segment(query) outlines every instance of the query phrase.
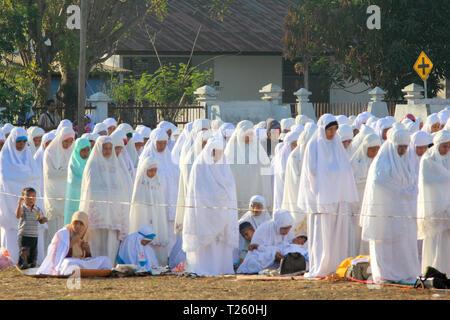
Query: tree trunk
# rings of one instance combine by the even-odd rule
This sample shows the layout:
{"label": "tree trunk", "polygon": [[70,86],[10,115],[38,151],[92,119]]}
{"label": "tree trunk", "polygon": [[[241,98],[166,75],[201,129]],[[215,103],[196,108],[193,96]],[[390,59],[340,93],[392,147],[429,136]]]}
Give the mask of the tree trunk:
{"label": "tree trunk", "polygon": [[78,77],[76,71],[69,71],[61,70],[61,81],[57,93],[57,99],[63,103],[65,110],[64,118],[74,121],[76,120],[77,92],[77,81]]}

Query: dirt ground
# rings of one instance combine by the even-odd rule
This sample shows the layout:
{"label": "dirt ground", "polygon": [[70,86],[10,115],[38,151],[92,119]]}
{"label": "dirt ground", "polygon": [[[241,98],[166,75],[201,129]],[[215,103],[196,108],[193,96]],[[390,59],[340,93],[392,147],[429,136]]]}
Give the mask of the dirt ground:
{"label": "dirt ground", "polygon": [[327,282],[323,280],[311,280],[301,279],[277,281],[251,280],[238,280],[236,276],[208,277],[200,277],[193,279],[174,275],[120,278],[81,278],[81,289],[67,289],[67,279],[46,278],[39,279],[23,276],[14,267],[0,272],[0,299],[26,300],[32,299],[69,300],[97,299],[106,300],[111,299],[115,300],[122,299],[136,300],[140,299],[183,300],[245,300],[249,299],[268,300],[340,300],[344,299],[369,300],[418,300],[450,300],[450,295],[449,291],[429,289],[423,290],[401,288],[389,286],[382,286],[378,289],[369,289],[366,284],[345,281]]}

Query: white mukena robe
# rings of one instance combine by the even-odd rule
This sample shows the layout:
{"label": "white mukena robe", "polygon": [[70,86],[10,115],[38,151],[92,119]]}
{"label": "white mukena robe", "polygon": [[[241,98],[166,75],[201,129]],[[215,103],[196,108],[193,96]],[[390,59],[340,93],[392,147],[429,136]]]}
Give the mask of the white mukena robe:
{"label": "white mukena robe", "polygon": [[298,197],[302,163],[303,163],[303,158],[307,144],[314,133],[317,129],[317,125],[311,122],[310,122],[305,125],[304,130],[300,135],[297,141],[297,146],[291,153],[288,158],[286,166],[286,170],[282,205],[282,209],[288,210],[290,212],[294,219],[293,229],[303,234],[307,234],[307,216],[297,205],[297,201]]}
{"label": "white mukena robe", "polygon": [[129,177],[126,171],[121,165],[117,157],[113,147],[112,148],[112,154],[107,158],[103,157],[102,149],[105,144],[112,144],[112,139],[108,136],[101,136],[97,140],[86,164],[82,180],[80,204],[79,210],[88,214],[90,224],[92,252],[97,255],[108,256],[114,264],[118,252],[119,242],[125,238],[129,230],[129,204],[131,197],[132,189],[129,188]]}
{"label": "white mukena robe", "polygon": [[[70,231],[64,227],[59,230],[54,236],[48,248],[48,253],[39,269],[37,270],[36,274],[57,275],[70,275],[77,269],[112,269],[113,265],[108,257],[102,256],[93,257],[82,259],[70,257],[66,257],[70,249]],[[94,250],[91,254],[95,254]]]}
{"label": "white mukena robe", "polygon": [[424,273],[427,266],[431,266],[444,273],[450,276],[450,167],[450,151],[445,155],[441,155],[438,149],[441,144],[450,142],[450,131],[442,130],[437,133],[433,139],[434,146],[425,153],[422,157],[419,170],[418,217],[418,235],[419,239],[423,239],[422,260],[422,272]]}
{"label": "white mukena robe", "polygon": [[61,143],[69,137],[74,139],[75,134],[71,126],[69,127],[63,126],[56,137],[47,147],[44,152],[43,163],[44,191],[44,203],[46,216],[48,217],[48,228],[45,241],[45,247],[49,245],[55,233],[64,226],[64,212],[68,170],[69,162],[71,158],[74,146],[73,142],[66,150]]}
{"label": "white mukena robe", "polygon": [[[270,161],[264,149],[255,135],[252,124],[247,124],[242,126],[238,125],[232,136],[226,146],[225,151],[226,160],[230,167],[236,184],[236,191],[238,198],[239,214],[244,214],[247,208],[246,207],[249,199],[254,195],[262,195],[266,200],[266,204],[269,212],[272,208],[271,171],[270,166]],[[245,136],[249,137],[249,143],[245,143]]]}
{"label": "white mukena robe", "polygon": [[295,237],[292,228],[289,231],[286,235],[280,235],[280,228],[291,227],[294,221],[290,213],[285,210],[280,210],[274,213],[274,218],[262,224],[255,232],[252,239],[251,244],[257,244],[258,248],[248,252],[244,260],[237,270],[237,273],[247,273],[245,274],[257,273],[271,266],[274,262],[276,253],[278,252],[282,253],[284,246],[288,246],[290,241]]}
{"label": "white mukena robe", "polygon": [[234,273],[233,266],[233,251],[238,248],[238,225],[236,191],[235,184],[231,170],[223,156],[214,163],[213,150],[223,150],[225,142],[222,138],[211,138],[195,161],[190,174],[187,198],[187,208],[185,212],[182,237],[183,241],[182,247],[186,254],[188,270],[199,275],[211,275],[230,274]]}
{"label": "white mukena robe", "polygon": [[40,190],[41,179],[40,170],[37,163],[33,158],[31,151],[27,145],[21,152],[17,151],[16,146],[16,139],[20,137],[27,137],[27,132],[22,128],[17,127],[12,129],[0,153],[0,226],[1,232],[0,246],[7,249],[14,262],[18,263],[19,251],[17,235],[18,229],[18,220],[15,215],[18,199],[22,194],[23,187],[33,187],[36,191],[37,200],[36,205],[43,210],[43,202],[38,198],[41,197]]}
{"label": "white mukena robe", "polygon": [[391,129],[388,138],[379,151],[369,169],[362,205],[360,223],[362,230],[362,239],[369,242],[371,268],[373,280],[377,282],[389,281],[414,283],[420,272],[417,244],[417,227],[415,210],[417,198],[417,184],[408,164],[406,154],[401,157],[398,153],[398,145],[409,145],[409,133],[401,129]]}
{"label": "white mukena robe", "polygon": [[377,134],[370,134],[365,136],[364,140],[350,160],[352,165],[354,175],[357,186],[359,198],[359,208],[353,217],[352,215],[352,224],[353,228],[350,246],[351,249],[350,256],[355,257],[359,255],[369,255],[369,245],[367,241],[361,241],[361,234],[362,230],[359,224],[360,220],[360,209],[363,198],[368,172],[373,159],[368,157],[367,154],[369,147],[381,146],[381,141]]}
{"label": "white mukena robe", "polygon": [[355,213],[358,202],[357,189],[348,155],[342,144],[340,137],[336,134],[331,141],[327,139],[325,129],[328,124],[337,120],[332,114],[324,114],[318,121],[318,128],[309,142],[306,148],[301,171],[299,192],[297,206],[308,214],[308,232],[309,272],[304,275],[308,278],[321,277],[334,272],[340,263],[350,255],[350,249],[349,244],[351,240],[351,215]]}
{"label": "white mukena robe", "polygon": [[142,226],[150,226],[155,233],[155,237],[153,238],[152,245],[160,265],[164,266],[168,264],[169,250],[169,230],[165,207],[165,201],[162,187],[157,174],[152,179],[147,176],[147,170],[158,167],[158,163],[151,155],[139,161],[138,171],[134,186],[130,209],[130,219],[129,232],[134,233],[139,231]]}

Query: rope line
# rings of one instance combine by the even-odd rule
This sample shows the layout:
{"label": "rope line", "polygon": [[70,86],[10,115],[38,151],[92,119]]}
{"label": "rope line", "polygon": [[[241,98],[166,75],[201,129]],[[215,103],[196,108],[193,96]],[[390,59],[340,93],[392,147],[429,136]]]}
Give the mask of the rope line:
{"label": "rope line", "polygon": [[[36,199],[43,200],[68,201],[77,202],[85,202],[94,203],[130,205],[140,205],[152,207],[152,206],[161,207],[189,208],[192,209],[198,208],[202,209],[223,210],[250,210],[250,207],[233,207],[211,206],[193,206],[173,204],[164,204],[154,203],[119,201],[97,200],[87,200],[64,198],[42,197],[35,197]],[[355,217],[360,216],[378,218],[378,217],[383,218],[408,219],[420,220],[421,219],[427,219],[441,221],[449,221],[450,217],[425,217],[403,216],[394,216],[390,215],[388,216],[352,214],[342,213],[307,213],[303,211],[295,210],[287,210],[291,213],[298,213],[306,215],[317,214],[324,214],[334,216],[346,216]],[[0,192],[0,194],[4,195],[19,198],[24,196],[22,195],[18,195],[5,192]],[[433,201],[436,202],[450,202],[448,201]]]}

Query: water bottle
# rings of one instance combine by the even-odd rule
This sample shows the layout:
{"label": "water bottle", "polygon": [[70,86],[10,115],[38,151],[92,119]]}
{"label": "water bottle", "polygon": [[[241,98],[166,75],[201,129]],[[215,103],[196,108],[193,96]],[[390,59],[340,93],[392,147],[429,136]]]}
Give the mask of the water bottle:
{"label": "water bottle", "polygon": [[140,252],[138,261],[140,268],[137,270],[140,272],[144,272],[146,271],[144,267],[147,263],[147,259],[146,259],[144,254]]}

